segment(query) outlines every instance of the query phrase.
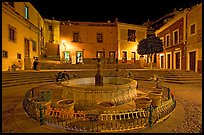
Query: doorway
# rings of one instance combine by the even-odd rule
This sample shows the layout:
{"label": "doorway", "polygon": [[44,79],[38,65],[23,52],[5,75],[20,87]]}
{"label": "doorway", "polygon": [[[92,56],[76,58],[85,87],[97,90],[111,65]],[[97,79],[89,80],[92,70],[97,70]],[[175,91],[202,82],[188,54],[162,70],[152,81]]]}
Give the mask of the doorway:
{"label": "doorway", "polygon": [[84,55],[83,51],[77,51],[76,54],[76,63],[78,64],[82,64],[83,62]]}
{"label": "doorway", "polygon": [[109,63],[112,64],[115,62],[115,51],[110,51],[109,54]]}
{"label": "doorway", "polygon": [[31,64],[32,66],[30,56],[30,49],[29,40],[25,38],[24,41],[24,55],[25,53],[24,60],[24,69],[27,70],[31,69]]}
{"label": "doorway", "polygon": [[195,71],[196,61],[196,51],[191,52],[189,53],[190,59],[190,70]]}
{"label": "doorway", "polygon": [[175,65],[176,63],[175,67],[176,65],[176,69],[180,69],[180,52],[176,52],[178,53],[175,53]]}
{"label": "doorway", "polygon": [[127,63],[127,51],[123,51],[122,56],[122,63]]}

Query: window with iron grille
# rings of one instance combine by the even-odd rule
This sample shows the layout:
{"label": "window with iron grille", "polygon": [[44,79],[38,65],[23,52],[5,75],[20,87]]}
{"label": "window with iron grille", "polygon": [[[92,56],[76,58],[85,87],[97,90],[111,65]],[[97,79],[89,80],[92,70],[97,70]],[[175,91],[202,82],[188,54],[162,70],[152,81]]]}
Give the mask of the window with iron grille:
{"label": "window with iron grille", "polygon": [[179,43],[179,30],[177,30],[173,32],[173,43],[174,45]]}
{"label": "window with iron grille", "polygon": [[101,33],[97,33],[97,43],[103,43],[103,34]]}
{"label": "window with iron grille", "polygon": [[16,42],[16,28],[10,25],[8,26],[9,28],[8,27],[9,31],[9,40],[13,42]]}
{"label": "window with iron grille", "polygon": [[194,24],[190,26],[190,33],[191,35],[195,34],[195,24]]}
{"label": "window with iron grille", "polygon": [[73,32],[73,42],[79,42],[79,33],[77,32]]}
{"label": "window with iron grille", "polygon": [[136,31],[137,30],[134,30],[128,29],[128,41],[132,41],[135,42],[136,40],[136,35],[135,37],[136,33],[135,35]]}

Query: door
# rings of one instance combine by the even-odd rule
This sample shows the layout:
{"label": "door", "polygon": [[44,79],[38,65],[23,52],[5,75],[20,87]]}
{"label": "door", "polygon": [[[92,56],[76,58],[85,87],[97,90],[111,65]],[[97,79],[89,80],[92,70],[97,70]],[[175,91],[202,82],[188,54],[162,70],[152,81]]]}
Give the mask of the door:
{"label": "door", "polygon": [[127,51],[123,51],[122,56],[122,63],[127,63]]}
{"label": "door", "polygon": [[110,51],[109,54],[109,63],[111,64],[115,62],[115,51]]}
{"label": "door", "polygon": [[176,69],[180,69],[180,52],[176,53],[175,52],[176,58]]}
{"label": "door", "polygon": [[78,64],[82,64],[83,62],[83,58],[84,56],[83,51],[77,51],[76,54],[76,63]]}
{"label": "door", "polygon": [[196,59],[196,52],[194,51],[195,52],[191,52],[189,53],[190,57],[190,70],[195,71]]}
{"label": "door", "polygon": [[170,54],[167,54],[167,69],[170,69]]}
{"label": "door", "polygon": [[30,53],[30,49],[29,40],[25,38],[24,41],[24,56],[25,54],[24,59],[24,69],[27,70],[31,69],[32,66],[31,65]]}
{"label": "door", "polygon": [[164,68],[164,56],[159,57],[161,58],[161,67],[159,68]]}
{"label": "door", "polygon": [[64,51],[64,59],[66,63],[70,63],[71,62],[70,53],[69,51]]}

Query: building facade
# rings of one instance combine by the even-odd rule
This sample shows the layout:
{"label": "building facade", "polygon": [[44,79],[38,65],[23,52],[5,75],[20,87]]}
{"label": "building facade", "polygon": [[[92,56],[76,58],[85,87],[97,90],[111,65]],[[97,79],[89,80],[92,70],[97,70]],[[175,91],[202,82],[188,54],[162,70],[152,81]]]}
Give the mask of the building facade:
{"label": "building facade", "polygon": [[117,45],[118,45],[117,40],[117,32],[116,25],[117,24],[108,22],[109,23],[91,22],[77,22],[65,21],[60,23],[60,50],[60,60],[63,61],[74,64],[84,63],[88,64],[93,62],[93,58],[102,58],[106,59],[108,63],[114,63],[116,58],[117,58],[117,50],[118,52]]}
{"label": "building facade", "polygon": [[138,63],[140,56],[137,52],[137,48],[139,41],[145,38],[146,38],[147,32],[147,28],[141,25],[136,25],[123,23],[117,22],[117,28],[118,52],[118,61],[119,63],[138,64]]}
{"label": "building facade", "polygon": [[196,72],[202,73],[202,3],[200,4],[195,6],[190,9],[188,13],[187,13],[185,17],[186,17],[186,33],[187,31],[186,40],[186,61],[186,69],[188,70],[192,70]]}
{"label": "building facade", "polygon": [[35,57],[39,57],[41,53],[41,47],[44,43],[43,42],[43,34],[42,30],[43,30],[44,23],[43,19],[35,8],[28,2],[2,2],[2,71],[8,71],[9,67],[14,64],[19,65],[19,60],[23,70],[27,70],[32,68],[32,61],[33,63]]}
{"label": "building facade", "polygon": [[200,4],[190,8],[186,8],[185,10],[180,11],[164,25],[157,30],[155,31],[156,35],[156,36],[160,37],[164,44],[164,51],[157,56],[159,68],[168,69],[192,70],[196,72],[202,72],[202,18],[202,3]]}

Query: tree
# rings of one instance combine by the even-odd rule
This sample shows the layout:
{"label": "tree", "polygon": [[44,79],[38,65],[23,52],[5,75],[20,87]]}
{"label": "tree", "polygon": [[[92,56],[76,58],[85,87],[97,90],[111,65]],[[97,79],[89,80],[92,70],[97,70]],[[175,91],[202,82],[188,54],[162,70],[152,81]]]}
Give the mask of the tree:
{"label": "tree", "polygon": [[154,36],[150,36],[150,37],[143,39],[139,42],[137,52],[139,53],[137,54],[144,55],[148,55],[146,56],[150,57],[151,67],[152,70],[152,55],[160,52],[163,52],[163,45],[162,40],[158,37]]}

